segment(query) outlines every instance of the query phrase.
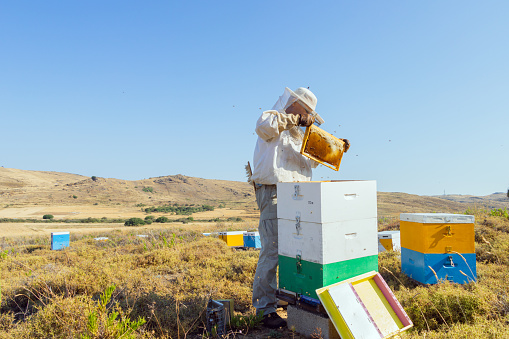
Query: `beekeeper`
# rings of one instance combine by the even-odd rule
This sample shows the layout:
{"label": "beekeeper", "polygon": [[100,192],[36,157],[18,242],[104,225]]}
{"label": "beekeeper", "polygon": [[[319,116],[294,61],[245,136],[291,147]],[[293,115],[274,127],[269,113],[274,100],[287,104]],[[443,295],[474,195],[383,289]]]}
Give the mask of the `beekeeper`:
{"label": "beekeeper", "polygon": [[301,87],[293,91],[287,88],[271,110],[264,111],[256,123],[256,131],[258,138],[254,152],[252,180],[255,185],[257,203],[260,211],[259,231],[261,243],[261,249],[253,285],[253,304],[256,309],[257,314],[263,312],[263,324],[270,328],[277,328],[286,326],[286,321],[277,315],[276,310],[277,306],[276,291],[277,287],[276,274],[278,262],[278,233],[276,183],[280,182],[311,181],[312,168],[318,167],[318,163],[300,154],[304,133],[299,126],[309,126],[315,122],[323,123],[322,119],[315,111],[317,100],[316,96],[308,89]]}

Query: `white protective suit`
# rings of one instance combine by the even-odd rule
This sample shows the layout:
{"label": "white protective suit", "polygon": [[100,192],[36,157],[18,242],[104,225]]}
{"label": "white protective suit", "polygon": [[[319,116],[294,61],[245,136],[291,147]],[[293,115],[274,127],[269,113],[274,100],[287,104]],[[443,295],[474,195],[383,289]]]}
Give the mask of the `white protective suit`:
{"label": "white protective suit", "polygon": [[300,154],[304,133],[298,126],[299,116],[285,113],[284,109],[292,103],[282,96],[274,106],[272,110],[264,111],[257,122],[255,130],[258,136],[253,159],[253,172],[252,179],[256,185],[256,198],[260,212],[259,232],[261,243],[261,248],[253,286],[253,304],[258,314],[263,311],[264,315],[275,312],[277,307],[276,291],[277,287],[276,274],[278,262],[278,235],[276,182],[311,181],[312,168],[318,167],[318,163]]}
{"label": "white protective suit", "polygon": [[311,169],[317,167],[318,163],[300,154],[304,134],[298,126],[299,117],[295,115],[285,113],[285,109],[293,103],[295,99],[287,88],[285,92],[278,100],[271,110],[263,112],[257,122],[255,130],[258,136],[253,159],[253,172],[252,179],[256,184],[273,185],[279,182],[307,181],[311,180]]}

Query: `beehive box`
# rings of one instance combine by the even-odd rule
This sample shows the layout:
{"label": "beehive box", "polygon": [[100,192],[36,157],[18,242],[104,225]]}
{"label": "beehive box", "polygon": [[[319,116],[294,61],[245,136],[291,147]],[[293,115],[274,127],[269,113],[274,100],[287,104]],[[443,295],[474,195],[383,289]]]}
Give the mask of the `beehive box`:
{"label": "beehive box", "polygon": [[261,248],[261,244],[259,232],[244,232],[243,236],[244,246],[244,247],[260,249]]}
{"label": "beehive box", "polygon": [[59,250],[70,246],[70,232],[52,232],[51,235],[51,250]]}
{"label": "beehive box", "polygon": [[299,254],[302,260],[320,264],[326,264],[363,257],[377,255],[378,251],[376,236],[377,232],[377,218],[364,219],[322,224],[282,219],[278,220],[278,251],[279,255],[295,258]]}
{"label": "beehive box", "polygon": [[474,230],[474,216],[468,215],[433,213],[404,213],[400,215],[401,247],[423,253],[433,253],[440,254],[449,252],[468,253],[475,253]]}
{"label": "beehive box", "polygon": [[456,253],[445,253],[441,254],[431,253],[423,253],[411,250],[403,247],[401,250],[401,259],[402,271],[411,278],[425,284],[435,284],[442,280],[463,284],[476,281],[476,257],[475,253],[466,253],[462,254]]}
{"label": "beehive box", "polygon": [[313,182],[278,183],[277,189],[278,203],[278,221],[279,287],[306,296],[317,298],[315,289],[370,271],[378,269],[377,226],[376,181],[323,181]]}
{"label": "beehive box", "polygon": [[400,231],[381,231],[383,232],[378,232],[378,250],[379,252],[383,252],[387,250],[396,251],[400,252],[401,250]]}
{"label": "beehive box", "polygon": [[294,257],[290,257],[279,255],[279,288],[317,299],[316,289],[321,288],[370,271],[378,271],[378,254],[369,256],[347,260],[325,264],[320,264],[303,260],[298,256]]}
{"label": "beehive box", "polygon": [[376,272],[370,272],[335,284],[331,286],[327,286],[316,291],[331,320],[342,339],[367,338],[389,338],[399,334],[414,325],[382,277]]}
{"label": "beehive box", "polygon": [[277,210],[278,219],[294,220],[298,217],[301,222],[326,223],[375,218],[377,217],[377,202],[376,181],[365,181],[344,180],[338,181],[297,182],[277,183],[277,195],[278,199]]}
{"label": "beehive box", "polygon": [[232,231],[228,232],[219,232],[219,238],[224,241],[225,241],[228,246],[244,246],[244,242],[243,235],[246,231]]}

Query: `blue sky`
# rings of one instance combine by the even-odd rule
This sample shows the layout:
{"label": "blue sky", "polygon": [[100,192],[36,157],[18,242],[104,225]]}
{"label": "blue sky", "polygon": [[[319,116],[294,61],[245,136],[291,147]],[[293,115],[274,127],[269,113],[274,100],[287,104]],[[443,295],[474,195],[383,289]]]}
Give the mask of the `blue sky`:
{"label": "blue sky", "polygon": [[309,87],[318,97],[317,110],[326,121],[321,127],[337,136],[351,140],[351,150],[344,156],[339,173],[321,165],[314,173],[314,180],[351,179],[376,180],[380,191],[413,193],[422,195],[457,194],[485,195],[509,188],[508,132],[509,120],[509,1],[251,1],[0,1],[0,165],[11,168],[65,172],[131,180],[177,174],[214,179],[245,181],[244,164],[253,157],[255,123],[262,110],[270,109],[285,88]]}

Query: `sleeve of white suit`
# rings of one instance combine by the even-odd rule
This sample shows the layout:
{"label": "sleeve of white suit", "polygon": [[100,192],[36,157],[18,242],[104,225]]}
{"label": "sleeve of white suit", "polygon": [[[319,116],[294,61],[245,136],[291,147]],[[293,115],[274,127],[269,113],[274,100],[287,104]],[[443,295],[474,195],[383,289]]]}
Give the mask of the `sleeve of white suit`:
{"label": "sleeve of white suit", "polygon": [[276,137],[284,130],[290,129],[298,125],[299,120],[299,116],[297,115],[282,113],[274,110],[270,110],[262,113],[261,117],[257,121],[255,130],[258,136],[262,139],[267,142]]}

